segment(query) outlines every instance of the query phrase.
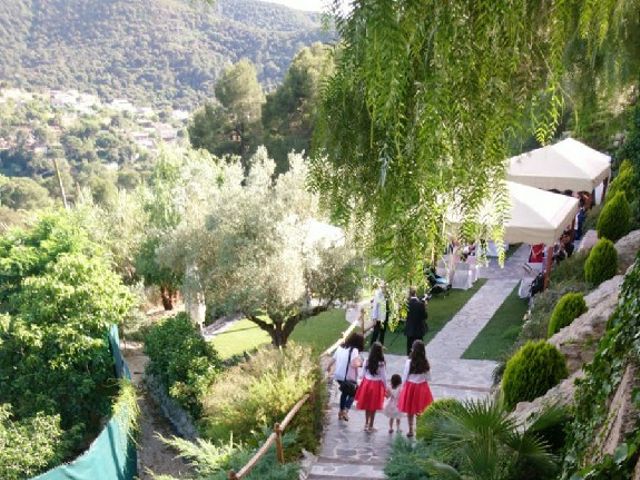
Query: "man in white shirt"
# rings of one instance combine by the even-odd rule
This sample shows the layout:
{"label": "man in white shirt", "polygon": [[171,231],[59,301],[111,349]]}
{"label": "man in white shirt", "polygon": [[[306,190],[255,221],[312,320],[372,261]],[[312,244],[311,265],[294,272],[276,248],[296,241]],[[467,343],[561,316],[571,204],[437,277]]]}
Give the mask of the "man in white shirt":
{"label": "man in white shirt", "polygon": [[374,295],[372,302],[371,318],[374,323],[374,327],[371,338],[371,345],[378,340],[384,346],[384,338],[388,325],[389,315],[388,300],[387,296],[386,285],[384,281],[380,281]]}

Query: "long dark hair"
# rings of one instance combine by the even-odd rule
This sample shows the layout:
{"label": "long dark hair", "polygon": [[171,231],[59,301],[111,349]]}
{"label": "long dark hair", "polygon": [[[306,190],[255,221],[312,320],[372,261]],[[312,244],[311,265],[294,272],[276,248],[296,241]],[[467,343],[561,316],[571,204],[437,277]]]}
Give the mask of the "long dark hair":
{"label": "long dark hair", "polygon": [[359,351],[364,351],[364,336],[361,334],[356,332],[352,332],[346,339],[344,343],[341,346],[348,349],[355,348]]}
{"label": "long dark hair", "polygon": [[409,374],[420,374],[428,372],[430,370],[430,366],[428,361],[426,357],[426,353],[425,346],[424,342],[420,340],[415,340],[412,346],[412,349],[410,355],[410,365]]}
{"label": "long dark hair", "polygon": [[376,341],[372,345],[369,354],[367,362],[367,369],[372,375],[376,375],[381,364],[384,364],[384,358],[382,344]]}

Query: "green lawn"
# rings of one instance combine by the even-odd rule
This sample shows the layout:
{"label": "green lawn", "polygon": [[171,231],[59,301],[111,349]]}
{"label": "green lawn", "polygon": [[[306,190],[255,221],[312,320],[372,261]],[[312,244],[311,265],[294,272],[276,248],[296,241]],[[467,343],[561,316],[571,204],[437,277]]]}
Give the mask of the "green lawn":
{"label": "green lawn", "polygon": [[501,360],[505,353],[509,351],[515,342],[522,327],[523,321],[523,317],[527,310],[527,300],[518,298],[518,287],[515,287],[487,324],[468,348],[462,356],[466,359],[495,360]]}
{"label": "green lawn", "polygon": [[[478,279],[475,283],[473,287],[467,290],[451,290],[447,296],[434,296],[429,302],[427,307],[429,331],[425,338],[425,343],[429,342],[478,290],[486,281],[486,279]],[[403,334],[403,323],[400,323],[395,332],[387,332],[385,339],[385,349],[386,353],[406,355],[406,339]]]}
{"label": "green lawn", "polygon": [[[289,339],[297,343],[310,345],[316,352],[320,353],[335,342],[349,325],[345,320],[345,310],[333,309],[303,321],[297,326]],[[270,343],[270,336],[249,320],[243,319],[238,322],[228,330],[215,336],[211,341],[223,360],[234,355],[249,351],[262,345]]]}
{"label": "green lawn", "polygon": [[268,334],[252,322],[246,319],[242,319],[236,323],[229,329],[215,336],[211,341],[222,359],[226,359],[238,354],[242,354],[243,352],[252,350],[259,346],[270,342],[270,338]]}

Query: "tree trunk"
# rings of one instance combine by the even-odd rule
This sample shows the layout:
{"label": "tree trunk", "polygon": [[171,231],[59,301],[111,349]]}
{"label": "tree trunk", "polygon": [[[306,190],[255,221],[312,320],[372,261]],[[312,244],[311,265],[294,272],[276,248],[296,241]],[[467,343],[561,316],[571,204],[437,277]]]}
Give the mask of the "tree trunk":
{"label": "tree trunk", "polygon": [[282,323],[274,323],[273,327],[269,333],[272,339],[273,346],[278,348],[286,346],[287,341],[289,336],[285,334]]}
{"label": "tree trunk", "polygon": [[161,286],[160,289],[162,303],[165,311],[169,311],[173,310],[173,298],[172,291],[169,287],[165,286]]}

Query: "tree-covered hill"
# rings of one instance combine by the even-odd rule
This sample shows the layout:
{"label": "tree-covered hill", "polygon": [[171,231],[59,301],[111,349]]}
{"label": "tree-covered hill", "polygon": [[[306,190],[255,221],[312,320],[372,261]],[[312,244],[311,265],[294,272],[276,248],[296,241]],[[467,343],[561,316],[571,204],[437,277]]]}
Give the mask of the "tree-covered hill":
{"label": "tree-covered hill", "polygon": [[292,10],[278,5],[251,0],[219,0],[212,2],[188,0],[12,0],[0,3],[0,79],[9,85],[24,88],[74,88],[87,93],[96,93],[104,98],[126,97],[141,104],[172,105],[178,108],[191,108],[206,98],[212,98],[214,82],[224,66],[247,56],[257,67],[260,80],[268,90],[282,79],[292,58],[300,48],[315,41],[328,39],[328,35],[321,30],[319,15]]}

